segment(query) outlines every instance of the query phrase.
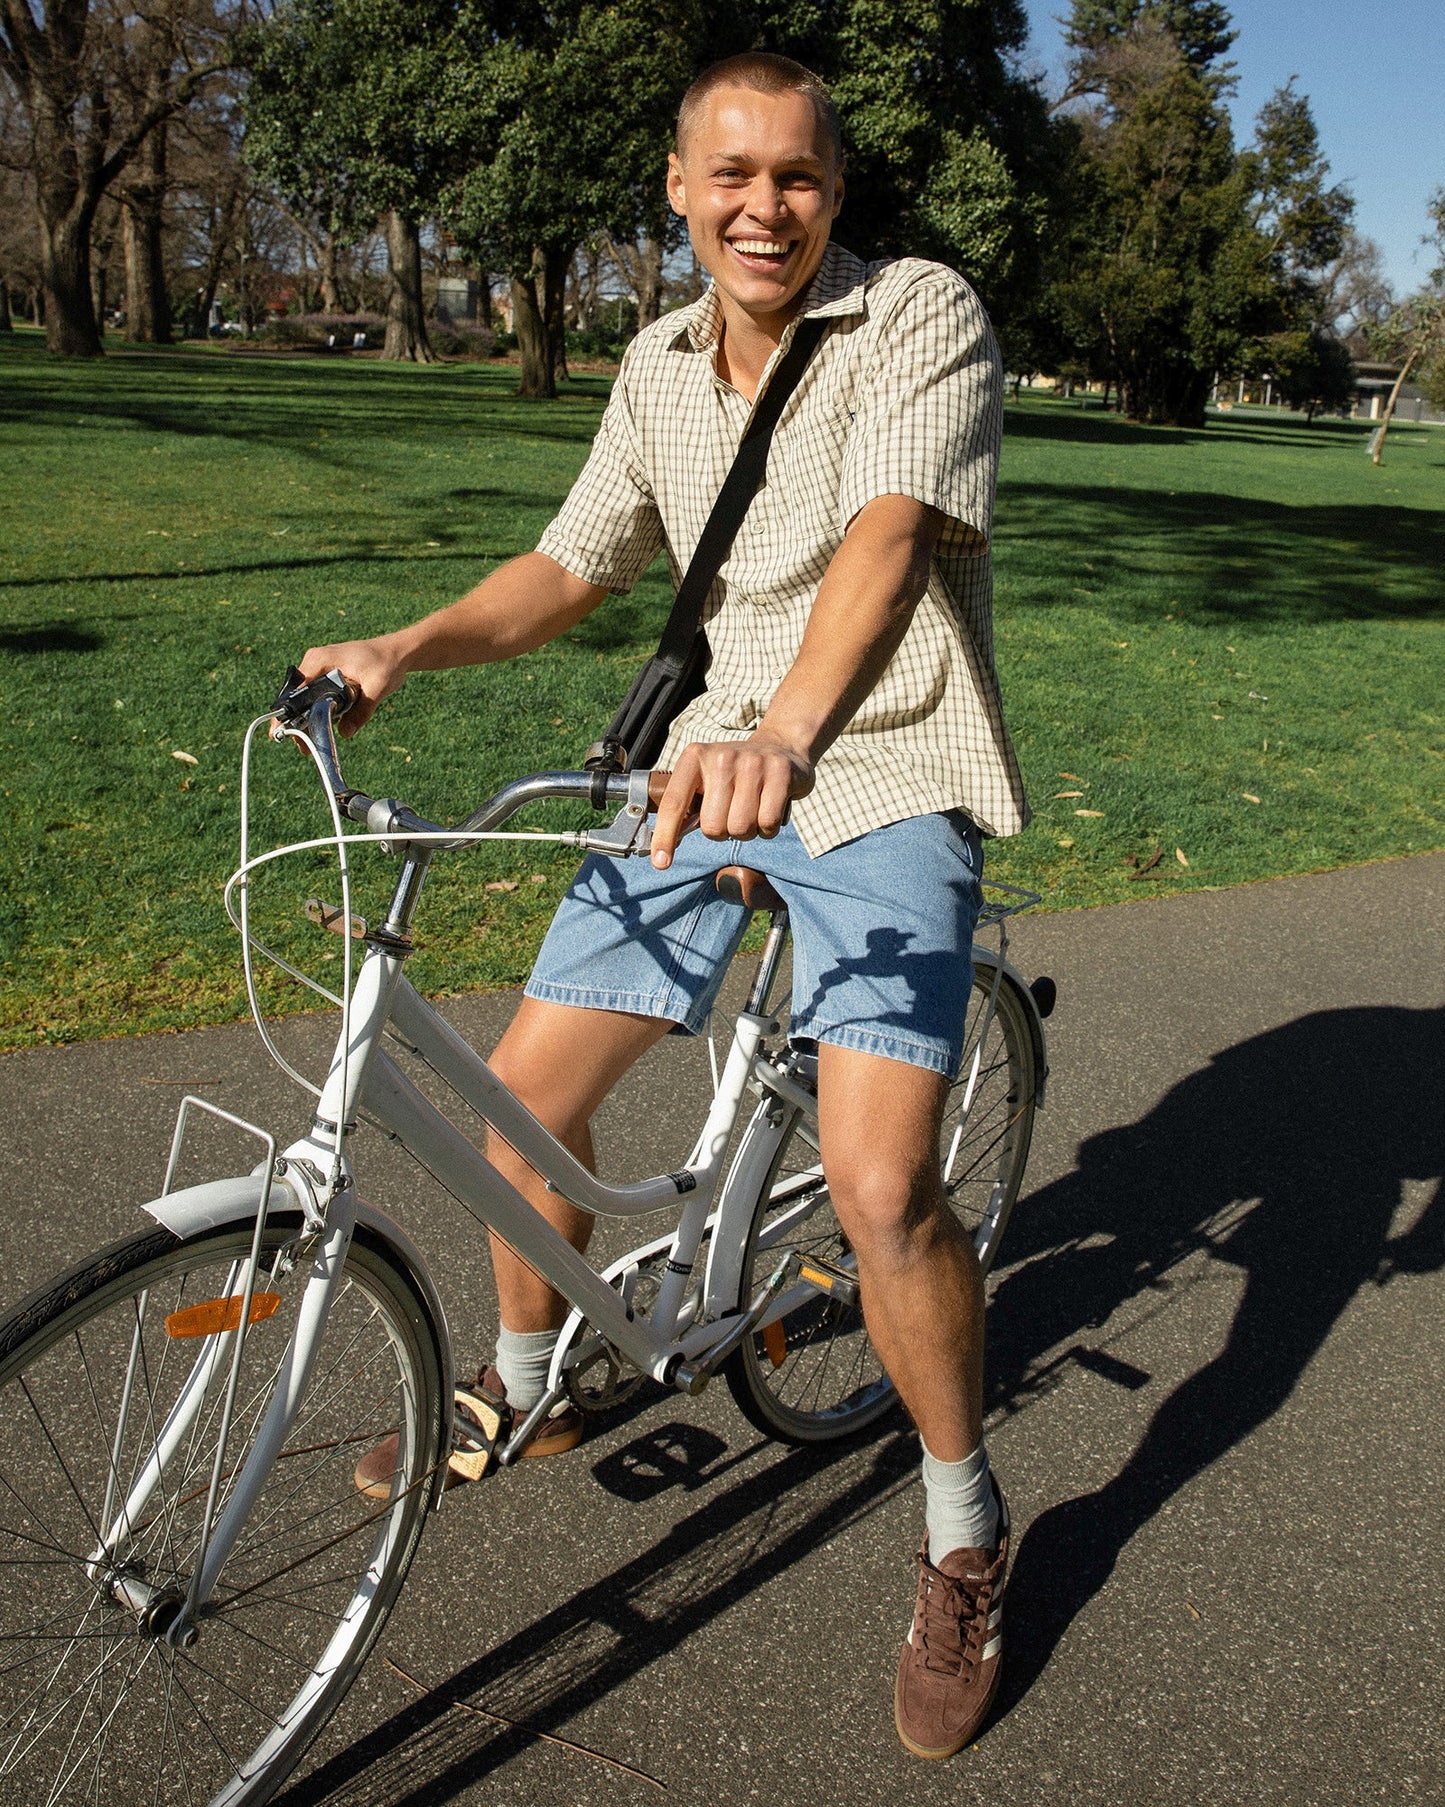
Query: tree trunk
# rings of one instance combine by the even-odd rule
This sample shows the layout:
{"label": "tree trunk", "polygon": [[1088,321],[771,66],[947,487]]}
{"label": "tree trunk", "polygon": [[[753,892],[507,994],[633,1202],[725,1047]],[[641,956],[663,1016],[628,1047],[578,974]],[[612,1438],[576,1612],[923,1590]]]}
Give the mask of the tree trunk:
{"label": "tree trunk", "polygon": [[390,279],[387,323],[382,358],[386,361],[433,362],[434,357],[427,339],[423,310],[420,237],[417,224],[394,210],[385,215],[385,231]]}
{"label": "tree trunk", "polygon": [[639,241],[639,279],[637,291],[637,318],[639,331],[652,324],[660,317],[663,262],[663,248],[661,240],[645,234]]}
{"label": "tree trunk", "polygon": [[318,257],[322,313],[337,315],[341,310],[337,271],[337,245],[335,231],[329,228],[321,238]]}
{"label": "tree trunk", "polygon": [[1409,354],[1394,384],[1378,428],[1372,439],[1371,448],[1372,463],[1377,466],[1381,463],[1385,438],[1401,390],[1409,372],[1421,355],[1421,347],[1417,346]]}
{"label": "tree trunk", "polygon": [[542,307],[539,301],[536,269],[537,255],[533,269],[524,277],[513,277],[511,287],[514,329],[516,333],[521,363],[518,396],[527,399],[553,399],[556,395],[554,363]]}
{"label": "tree trunk", "polygon": [[550,341],[555,377],[565,380],[569,375],[566,359],[566,279],[572,253],[549,250],[544,256],[543,273],[544,286],[543,309],[547,335]]}
{"label": "tree trunk", "polygon": [[216,295],[225,261],[230,249],[242,195],[242,183],[239,173],[222,196],[219,210],[212,209],[207,260],[201,286],[197,292],[192,314],[185,330],[188,337],[204,338],[208,335],[210,311]]}
{"label": "tree trunk", "polygon": [[79,206],[54,223],[42,216],[40,221],[41,257],[47,351],[61,354],[95,358],[103,351],[94,311],[91,285],[90,208]]}
{"label": "tree trunk", "polygon": [[173,334],[164,262],[163,207],[167,182],[167,127],[163,121],[144,140],[135,160],[135,171],[123,195],[124,250],[126,277],[126,339],[138,343],[171,344]]}
{"label": "tree trunk", "polygon": [[0,274],[0,333],[10,333],[14,330],[11,312],[8,284],[4,277]]}

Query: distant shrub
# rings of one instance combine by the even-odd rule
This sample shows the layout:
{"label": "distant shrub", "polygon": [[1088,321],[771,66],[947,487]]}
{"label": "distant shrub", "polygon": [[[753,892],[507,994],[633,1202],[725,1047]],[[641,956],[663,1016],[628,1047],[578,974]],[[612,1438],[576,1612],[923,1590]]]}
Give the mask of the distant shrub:
{"label": "distant shrub", "polygon": [[325,348],[331,343],[336,348],[352,349],[358,332],[365,336],[365,348],[378,348],[384,340],[385,321],[378,316],[364,313],[350,314],[293,314],[271,321],[255,336],[280,346]]}
{"label": "distant shrub", "polygon": [[432,320],[426,325],[431,348],[440,356],[463,359],[482,360],[494,354],[494,335],[483,326],[462,322],[443,322]]}

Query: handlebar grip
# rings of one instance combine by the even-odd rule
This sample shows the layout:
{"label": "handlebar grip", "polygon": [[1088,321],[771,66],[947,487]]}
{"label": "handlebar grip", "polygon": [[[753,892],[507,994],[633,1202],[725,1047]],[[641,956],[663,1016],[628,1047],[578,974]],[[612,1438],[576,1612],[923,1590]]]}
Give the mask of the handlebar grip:
{"label": "handlebar grip", "polygon": [[283,721],[294,724],[303,721],[313,706],[319,702],[332,701],[335,714],[344,714],[356,700],[356,692],[347,682],[339,670],[335,668],[308,681],[295,665],[288,667],[284,681],[272,707],[272,713]]}

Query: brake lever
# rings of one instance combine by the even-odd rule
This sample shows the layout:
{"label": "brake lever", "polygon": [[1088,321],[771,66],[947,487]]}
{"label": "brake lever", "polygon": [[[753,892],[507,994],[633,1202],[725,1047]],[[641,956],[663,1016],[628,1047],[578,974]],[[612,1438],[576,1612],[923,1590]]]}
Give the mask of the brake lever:
{"label": "brake lever", "polygon": [[649,782],[653,775],[647,768],[628,773],[628,798],[612,822],[605,828],[587,831],[581,842],[586,850],[621,857],[646,855],[650,850],[653,825],[650,812]]}
{"label": "brake lever", "polygon": [[277,741],[290,733],[304,732],[314,747],[328,785],[341,807],[349,813],[350,799],[362,795],[348,786],[341,772],[334,731],[335,718],[349,709],[356,696],[336,667],[307,681],[296,666],[290,666],[273,706],[272,738]]}

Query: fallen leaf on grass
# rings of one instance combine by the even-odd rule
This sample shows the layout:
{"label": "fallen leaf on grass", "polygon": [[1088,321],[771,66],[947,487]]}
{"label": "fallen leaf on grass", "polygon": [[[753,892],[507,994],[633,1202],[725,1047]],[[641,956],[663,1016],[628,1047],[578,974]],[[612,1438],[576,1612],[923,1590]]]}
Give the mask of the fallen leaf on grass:
{"label": "fallen leaf on grass", "polygon": [[175,759],[191,766],[198,765],[197,757],[186,751],[175,749],[171,756]]}
{"label": "fallen leaf on grass", "polygon": [[1175,853],[1175,857],[1181,867],[1189,867],[1189,861],[1182,849],[1176,846]]}
{"label": "fallen leaf on grass", "polygon": [[546,875],[541,873],[534,873],[530,878],[530,883],[534,885],[542,884],[546,882]]}
{"label": "fallen leaf on grass", "polygon": [[1070,780],[1074,782],[1080,783],[1084,782],[1080,775],[1065,771],[1059,771],[1057,775],[1062,778]]}
{"label": "fallen leaf on grass", "polygon": [[518,888],[520,880],[499,880],[487,882],[484,888],[487,893],[506,893],[514,891]]}
{"label": "fallen leaf on grass", "polygon": [[[1132,880],[1147,877],[1158,866],[1163,857],[1162,848],[1156,848],[1153,854],[1141,864],[1137,864],[1137,869],[1130,875]],[[1130,856],[1132,863],[1135,856]]]}
{"label": "fallen leaf on grass", "polygon": [[1240,793],[1245,800],[1257,805],[1261,803],[1260,797],[1251,793]]}
{"label": "fallen leaf on grass", "polygon": [[1057,841],[1057,845],[1062,848],[1072,848],[1075,844],[1073,838],[1061,838]]}
{"label": "fallen leaf on grass", "polygon": [[1054,799],[1073,798],[1082,796],[1084,792],[1076,789],[1074,790],[1065,790],[1054,794]]}
{"label": "fallen leaf on grass", "polygon": [[1265,701],[1269,700],[1268,696],[1264,696],[1257,692],[1251,690],[1248,694],[1251,699]]}
{"label": "fallen leaf on grass", "polygon": [[1084,809],[1077,809],[1073,812],[1077,817],[1100,818],[1106,813],[1100,810]]}

